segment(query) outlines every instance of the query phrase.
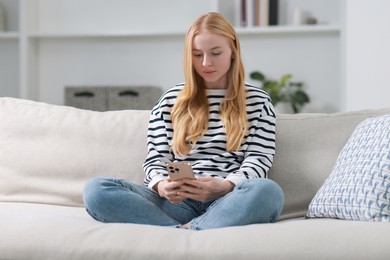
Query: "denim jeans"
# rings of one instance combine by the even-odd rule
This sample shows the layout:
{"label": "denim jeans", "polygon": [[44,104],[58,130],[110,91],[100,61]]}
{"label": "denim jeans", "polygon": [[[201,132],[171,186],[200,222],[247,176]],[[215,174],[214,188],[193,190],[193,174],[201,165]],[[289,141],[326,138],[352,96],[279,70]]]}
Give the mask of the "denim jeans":
{"label": "denim jeans", "polygon": [[283,208],[284,200],[284,195],[279,185],[268,179],[255,179],[245,180],[237,184],[233,191],[220,198],[204,203],[189,199],[177,204],[173,204],[153,191],[146,187],[123,180],[102,177],[98,177],[89,181],[84,188],[84,202],[87,212],[96,220],[108,223],[131,223],[178,227],[191,221],[191,229],[200,230],[232,226],[245,225],[257,223],[268,223],[277,221]]}

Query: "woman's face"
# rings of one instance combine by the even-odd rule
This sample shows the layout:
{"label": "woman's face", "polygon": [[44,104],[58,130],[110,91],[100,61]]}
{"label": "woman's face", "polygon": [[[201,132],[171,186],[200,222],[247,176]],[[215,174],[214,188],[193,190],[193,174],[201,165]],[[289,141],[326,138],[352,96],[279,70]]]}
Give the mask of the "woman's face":
{"label": "woman's face", "polygon": [[200,32],[194,37],[192,45],[192,62],[196,72],[203,78],[206,88],[227,88],[227,74],[230,68],[232,60],[232,51],[229,44],[229,40],[225,37],[221,35],[205,32]]}

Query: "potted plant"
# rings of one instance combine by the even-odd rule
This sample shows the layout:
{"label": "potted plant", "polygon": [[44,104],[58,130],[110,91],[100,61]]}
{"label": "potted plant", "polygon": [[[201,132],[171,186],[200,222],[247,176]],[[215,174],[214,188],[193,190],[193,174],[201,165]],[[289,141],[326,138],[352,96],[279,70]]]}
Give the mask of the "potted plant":
{"label": "potted plant", "polygon": [[305,104],[310,102],[310,98],[303,88],[303,82],[289,82],[292,77],[290,74],[283,75],[279,80],[273,80],[267,79],[263,73],[259,71],[255,71],[250,74],[251,79],[260,81],[262,89],[267,92],[270,96],[273,104],[275,106],[279,103],[285,103],[290,105],[294,113],[299,113]]}

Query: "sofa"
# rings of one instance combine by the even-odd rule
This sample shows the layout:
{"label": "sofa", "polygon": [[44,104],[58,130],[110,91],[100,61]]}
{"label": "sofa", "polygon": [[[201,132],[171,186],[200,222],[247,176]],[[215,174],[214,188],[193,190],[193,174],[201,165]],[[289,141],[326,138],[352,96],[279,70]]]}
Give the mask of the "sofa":
{"label": "sofa", "polygon": [[94,176],[111,176],[141,183],[143,179],[142,163],[146,155],[146,140],[149,111],[131,110],[97,112],[27,100],[3,97],[0,101],[0,259],[209,259],[388,259],[390,255],[390,225],[388,221],[358,221],[324,217],[307,218],[308,208],[314,197],[331,173],[340,153],[359,123],[367,118],[390,114],[390,108],[343,112],[328,114],[277,114],[276,153],[269,177],[281,186],[285,194],[285,204],[280,220],[271,224],[261,224],[197,231],[138,224],[107,224],[96,221],[89,216],[83,206],[82,194],[85,183]]}

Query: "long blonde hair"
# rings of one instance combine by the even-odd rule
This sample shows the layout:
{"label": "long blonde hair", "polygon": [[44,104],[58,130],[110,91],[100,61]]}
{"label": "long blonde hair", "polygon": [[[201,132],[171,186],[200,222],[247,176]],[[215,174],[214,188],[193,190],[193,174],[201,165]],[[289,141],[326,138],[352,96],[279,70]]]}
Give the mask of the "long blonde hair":
{"label": "long blonde hair", "polygon": [[209,106],[206,94],[206,88],[203,80],[195,70],[192,63],[192,47],[193,39],[201,30],[225,36],[229,40],[232,53],[232,59],[230,68],[228,74],[228,83],[226,96],[221,104],[220,109],[221,119],[225,128],[227,139],[226,149],[228,152],[238,150],[247,130],[246,99],[246,92],[244,84],[244,69],[241,57],[240,45],[239,40],[235,31],[229,22],[223,16],[218,13],[210,12],[198,18],[189,29],[186,35],[184,53],[184,62],[185,86],[178,96],[172,111],[173,141],[172,146],[173,152],[177,155],[188,155],[192,147],[207,130],[209,117]]}

